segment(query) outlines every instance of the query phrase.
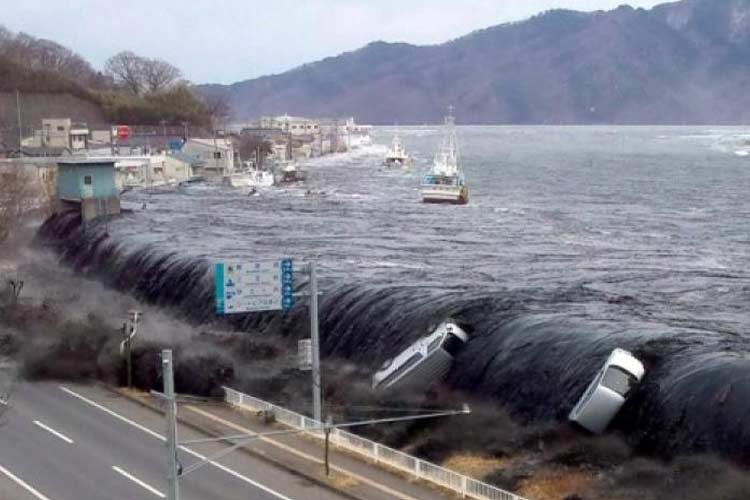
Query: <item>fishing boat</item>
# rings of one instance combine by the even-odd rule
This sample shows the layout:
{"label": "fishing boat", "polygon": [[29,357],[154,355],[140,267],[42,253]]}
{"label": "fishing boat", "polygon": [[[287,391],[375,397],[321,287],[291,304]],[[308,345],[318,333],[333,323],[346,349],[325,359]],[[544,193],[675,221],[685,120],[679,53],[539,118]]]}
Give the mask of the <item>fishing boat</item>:
{"label": "fishing boat", "polygon": [[386,155],[384,161],[384,165],[390,167],[395,167],[408,166],[411,162],[411,158],[405,149],[400,137],[396,134],[393,139],[391,148]]}
{"label": "fishing boat", "polygon": [[467,204],[469,199],[469,191],[460,163],[460,156],[454,118],[452,114],[452,107],[449,107],[449,113],[444,122],[444,134],[441,145],[434,158],[431,171],[423,177],[420,190],[423,202],[432,203]]}
{"label": "fishing boat", "polygon": [[277,162],[274,169],[274,178],[277,183],[293,183],[306,181],[307,171],[299,166],[296,161],[291,161]]}
{"label": "fishing boat", "polygon": [[224,177],[223,182],[225,186],[239,188],[247,188],[270,187],[274,185],[275,181],[273,173],[257,168],[249,168],[249,162],[245,162],[248,167],[242,171],[233,173]]}

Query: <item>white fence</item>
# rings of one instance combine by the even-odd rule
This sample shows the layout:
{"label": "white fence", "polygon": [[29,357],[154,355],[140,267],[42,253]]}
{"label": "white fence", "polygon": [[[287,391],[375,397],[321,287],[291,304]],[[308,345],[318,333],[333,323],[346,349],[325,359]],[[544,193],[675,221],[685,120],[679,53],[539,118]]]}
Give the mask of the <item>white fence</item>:
{"label": "white fence", "polygon": [[[467,497],[484,500],[526,500],[521,497],[496,487],[377,443],[340,429],[333,429],[330,434],[330,442],[339,447],[363,456],[379,464],[383,464],[407,473],[417,478],[434,483]],[[225,386],[225,401],[230,404],[247,410],[272,412],[276,421],[296,429],[321,429],[322,424],[312,419],[262,400],[242,393]],[[322,431],[312,430],[310,434],[322,439],[324,435]]]}

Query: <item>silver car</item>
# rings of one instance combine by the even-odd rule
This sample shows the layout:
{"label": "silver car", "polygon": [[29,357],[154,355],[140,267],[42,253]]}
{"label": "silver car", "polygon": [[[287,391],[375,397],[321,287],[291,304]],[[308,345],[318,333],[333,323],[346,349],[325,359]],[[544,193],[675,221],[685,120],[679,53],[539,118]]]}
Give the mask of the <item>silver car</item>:
{"label": "silver car", "polygon": [[643,378],[645,371],[643,364],[629,352],[622,349],[616,348],[612,352],[602,368],[597,374],[569,415],[569,420],[575,422],[593,433],[598,434],[603,432],[621,408],[633,389]]}
{"label": "silver car", "polygon": [[451,320],[442,323],[429,335],[418,340],[394,358],[388,360],[382,365],[380,370],[373,375],[372,384],[373,389],[384,390],[426,388],[446,375],[451,367],[454,357],[469,339],[468,334]]}

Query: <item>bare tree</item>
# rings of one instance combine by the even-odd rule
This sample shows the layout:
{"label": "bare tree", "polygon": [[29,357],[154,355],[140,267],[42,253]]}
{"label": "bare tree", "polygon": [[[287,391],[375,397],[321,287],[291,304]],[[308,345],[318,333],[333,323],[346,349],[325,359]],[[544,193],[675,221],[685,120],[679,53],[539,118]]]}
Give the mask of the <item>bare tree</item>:
{"label": "bare tree", "polygon": [[226,95],[217,93],[215,94],[205,94],[202,98],[203,103],[207,110],[211,120],[212,127],[216,129],[219,123],[227,119],[230,114],[230,107]]}
{"label": "bare tree", "polygon": [[51,40],[39,39],[24,33],[14,34],[0,25],[0,54],[25,67],[30,69],[56,72],[74,81],[85,83],[94,76],[95,72],[89,63],[73,51]]}
{"label": "bare tree", "polygon": [[111,75],[114,79],[116,84],[122,85],[128,90],[135,95],[140,95],[146,86],[145,77],[145,59],[129,51],[123,51],[109,58],[105,63],[105,73]]}
{"label": "bare tree", "polygon": [[151,93],[157,93],[169,88],[183,76],[179,69],[167,62],[159,59],[143,59],[143,78],[145,85],[147,91]]}
{"label": "bare tree", "polygon": [[262,137],[255,135],[241,135],[239,141],[239,145],[238,149],[240,157],[244,160],[255,159],[257,154],[258,166],[261,166],[265,157],[273,151],[272,143]]}
{"label": "bare tree", "polygon": [[0,26],[0,44],[6,43],[13,38],[13,33],[6,28],[5,26],[1,25]]}

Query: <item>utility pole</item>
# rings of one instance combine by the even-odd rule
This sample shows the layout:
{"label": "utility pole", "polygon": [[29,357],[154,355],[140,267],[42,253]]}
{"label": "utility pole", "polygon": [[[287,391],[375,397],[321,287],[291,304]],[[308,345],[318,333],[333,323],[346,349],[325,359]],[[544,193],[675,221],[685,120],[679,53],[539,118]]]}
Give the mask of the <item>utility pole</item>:
{"label": "utility pole", "polygon": [[20,105],[20,94],[17,88],[16,92],[17,108],[17,121],[19,141],[19,158],[23,158],[22,150],[23,146],[22,145],[23,136],[22,131],[21,110]]}
{"label": "utility pole", "polygon": [[177,462],[176,405],[174,388],[172,350],[168,349],[162,350],[162,368],[164,387],[164,399],[166,407],[166,419],[167,423],[166,436],[166,448],[168,456],[168,468],[167,472],[168,486],[168,500],[179,500],[178,468]]}
{"label": "utility pole", "polygon": [[128,311],[129,315],[128,322],[123,325],[123,333],[124,339],[120,345],[120,354],[125,356],[126,360],[126,379],[128,389],[132,389],[132,343],[137,331],[137,327],[141,313],[136,310]]}
{"label": "utility pole", "polygon": [[322,406],[320,364],[319,320],[318,317],[318,288],[315,263],[310,261],[309,266],[310,294],[310,311],[311,333],[312,363],[313,418],[318,422],[322,421],[321,411]]}

